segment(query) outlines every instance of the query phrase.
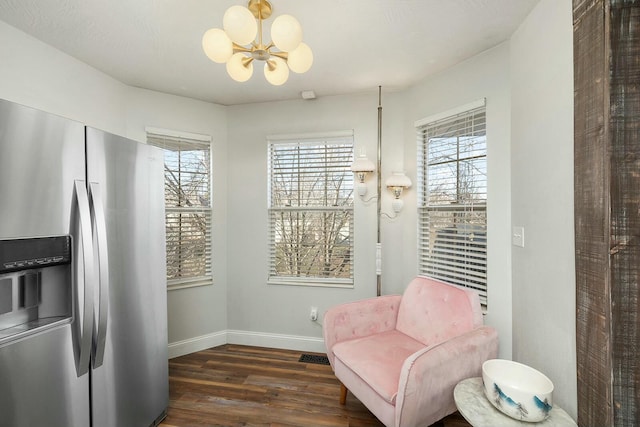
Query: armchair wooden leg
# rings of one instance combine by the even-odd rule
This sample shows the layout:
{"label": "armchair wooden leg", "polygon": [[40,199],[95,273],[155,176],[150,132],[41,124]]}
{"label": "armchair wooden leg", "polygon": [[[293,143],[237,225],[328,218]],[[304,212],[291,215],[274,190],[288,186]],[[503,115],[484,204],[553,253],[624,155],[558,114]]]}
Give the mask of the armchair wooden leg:
{"label": "armchair wooden leg", "polygon": [[341,383],[340,394],[340,403],[341,405],[345,405],[346,403],[346,401],[348,389]]}

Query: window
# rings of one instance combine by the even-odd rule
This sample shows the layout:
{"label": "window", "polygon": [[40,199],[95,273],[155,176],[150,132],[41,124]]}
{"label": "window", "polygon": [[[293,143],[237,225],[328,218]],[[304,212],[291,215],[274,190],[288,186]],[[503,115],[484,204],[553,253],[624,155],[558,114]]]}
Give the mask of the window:
{"label": "window", "polygon": [[353,158],[353,135],[351,131],[319,136],[279,136],[269,137],[268,151],[269,173],[270,268],[269,273],[269,283],[320,286],[353,286],[353,175],[350,169]]}
{"label": "window", "polygon": [[211,230],[212,216],[211,193],[211,150],[210,137],[203,135],[187,134],[147,128],[147,142],[164,149],[165,191],[166,229],[167,281],[169,289],[212,284],[212,235]]}
{"label": "window", "polygon": [[487,305],[487,285],[487,152],[485,104],[483,100],[458,110],[416,123],[418,137],[419,245],[419,275],[431,277],[475,289],[479,292],[482,304]]}

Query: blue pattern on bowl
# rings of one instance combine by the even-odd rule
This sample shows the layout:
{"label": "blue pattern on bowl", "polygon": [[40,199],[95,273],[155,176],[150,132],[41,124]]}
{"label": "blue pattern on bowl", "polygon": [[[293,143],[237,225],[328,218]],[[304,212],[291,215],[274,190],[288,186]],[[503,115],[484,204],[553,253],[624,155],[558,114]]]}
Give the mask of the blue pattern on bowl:
{"label": "blue pattern on bowl", "polygon": [[[528,416],[529,412],[523,403],[514,401],[513,399],[505,394],[498,385],[494,383],[493,385],[494,387],[495,398],[494,402],[498,408],[502,408],[502,403],[504,402],[515,409],[519,415],[520,419],[524,419]],[[534,405],[545,413],[545,418],[552,409],[552,405],[549,404],[546,398],[543,401],[534,395],[533,400]]]}

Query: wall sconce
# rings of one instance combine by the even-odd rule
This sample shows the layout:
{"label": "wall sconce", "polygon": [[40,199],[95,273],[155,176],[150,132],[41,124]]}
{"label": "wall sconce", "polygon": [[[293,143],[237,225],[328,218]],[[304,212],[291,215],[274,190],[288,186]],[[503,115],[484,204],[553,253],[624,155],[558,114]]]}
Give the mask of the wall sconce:
{"label": "wall sconce", "polygon": [[365,154],[360,154],[358,158],[352,163],[351,169],[356,175],[358,179],[358,185],[357,190],[360,197],[364,197],[367,192],[367,187],[365,183],[366,175],[374,171],[375,167],[372,161],[367,158]]}
{"label": "wall sconce", "polygon": [[394,199],[392,203],[392,207],[394,212],[398,213],[402,208],[404,203],[400,198],[404,189],[411,187],[411,180],[402,172],[394,172],[386,181],[387,188],[391,190],[394,195]]}

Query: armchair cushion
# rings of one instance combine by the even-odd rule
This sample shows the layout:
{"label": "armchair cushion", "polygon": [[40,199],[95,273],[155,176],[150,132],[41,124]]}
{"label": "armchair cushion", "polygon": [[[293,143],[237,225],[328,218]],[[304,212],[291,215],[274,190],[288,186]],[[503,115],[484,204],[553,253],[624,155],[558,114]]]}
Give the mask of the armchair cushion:
{"label": "armchair cushion", "polygon": [[392,330],[361,338],[342,342],[334,346],[333,353],[345,367],[367,384],[381,397],[390,404],[395,405],[401,369],[404,362],[410,355],[423,348],[423,344],[396,330]]}

